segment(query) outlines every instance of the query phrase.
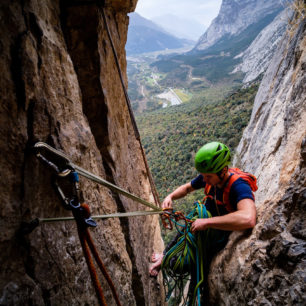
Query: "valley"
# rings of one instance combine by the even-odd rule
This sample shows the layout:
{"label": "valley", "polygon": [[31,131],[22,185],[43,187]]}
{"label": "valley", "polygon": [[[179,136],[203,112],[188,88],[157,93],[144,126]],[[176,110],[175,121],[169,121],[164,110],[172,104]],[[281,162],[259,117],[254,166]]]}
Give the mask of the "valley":
{"label": "valley", "polygon": [[[240,87],[243,74],[239,72],[222,78],[216,82],[210,80],[204,75],[199,75],[194,72],[195,68],[180,61],[175,59],[165,60],[156,60],[156,55],[139,55],[128,59],[128,66],[127,70],[129,82],[128,92],[132,102],[133,111],[137,114],[147,111],[152,111],[166,107],[203,99],[213,102],[222,100],[225,96],[235,88]],[[173,69],[169,69],[165,66],[173,64]],[[167,56],[171,57],[171,55],[160,55],[158,58]],[[209,62],[210,57],[204,59]]]}
{"label": "valley", "polygon": [[[131,98],[133,108],[150,169],[161,200],[170,192],[180,185],[189,181],[197,175],[193,165],[194,154],[204,143],[215,140],[226,143],[233,152],[238,144],[244,128],[248,123],[258,87],[258,80],[243,88],[242,80],[244,75],[240,73],[225,76],[214,82],[202,75],[194,75],[194,67],[178,61],[175,74],[173,70],[166,71],[156,67],[156,59],[161,56],[151,56],[145,55],[134,57],[132,61],[128,59],[129,94]],[[176,201],[176,209],[187,212],[191,209],[192,203],[203,198],[203,193],[201,191],[190,194],[182,200]],[[166,244],[171,238],[171,233],[163,232]],[[204,60],[210,61],[212,57],[207,56]]]}
{"label": "valley", "polygon": [[[272,8],[272,4],[266,4],[270,8],[264,15],[254,18],[252,23],[248,24],[248,18],[244,16],[244,25],[237,30],[236,20],[222,19],[222,6],[220,13],[220,20],[207,30],[207,33],[220,34],[212,32],[219,28],[228,29],[222,22],[232,22],[229,27],[233,26],[234,34],[224,31],[220,39],[210,44],[208,37],[203,35],[194,48],[190,45],[177,49],[168,49],[127,56],[128,91],[151,172],[161,201],[171,192],[180,185],[190,181],[197,175],[194,165],[194,156],[198,149],[204,144],[211,141],[219,141],[228,145],[233,155],[251,116],[254,100],[263,74],[272,56],[278,41],[285,30],[283,25],[269,27],[281,10],[279,6]],[[194,202],[203,198],[202,191],[190,194],[182,200],[176,201],[175,208],[186,213],[190,210]],[[246,83],[245,78],[249,71],[239,69],[246,57],[241,55],[245,50],[249,50],[247,54],[257,54],[252,66],[260,68],[254,70]],[[263,30],[273,38],[261,45],[261,49],[247,49]],[[163,232],[165,244],[171,239],[171,234]],[[239,167],[239,156],[235,156],[238,162],[234,165]],[[205,44],[210,45],[202,49]]]}

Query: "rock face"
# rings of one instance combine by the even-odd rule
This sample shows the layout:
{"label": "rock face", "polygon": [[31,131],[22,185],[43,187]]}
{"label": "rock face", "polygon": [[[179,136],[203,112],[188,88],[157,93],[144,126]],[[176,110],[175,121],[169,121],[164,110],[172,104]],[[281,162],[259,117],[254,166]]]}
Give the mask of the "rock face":
{"label": "rock face", "polygon": [[[150,184],[140,143],[136,138],[116,67],[109,39],[96,1],[55,1],[51,0],[37,1],[14,1],[4,0],[0,5],[1,40],[0,44],[1,92],[0,115],[1,204],[0,243],[0,305],[94,305],[98,304],[77,235],[76,224],[72,221],[41,225],[28,235],[17,235],[21,223],[39,217],[71,216],[70,212],[62,207],[51,185],[51,172],[35,158],[30,149],[36,141],[44,141],[68,154],[74,163],[153,203],[153,188]],[[97,221],[98,226],[91,231],[101,257],[117,289],[122,305],[162,305],[164,300],[163,293],[159,288],[160,282],[148,278],[148,261],[153,249],[161,251],[163,247],[157,216]],[[142,210],[142,206],[122,196],[117,195],[89,180],[81,178],[80,183],[83,198],[90,206],[93,214]],[[137,1],[106,1],[106,15],[125,81],[126,64],[124,47],[126,42],[128,22],[127,13],[134,10]],[[102,284],[108,305],[115,305],[108,284],[103,280]]]}
{"label": "rock face", "polygon": [[259,191],[255,194],[258,211],[258,223],[252,232],[235,233],[231,235],[230,242],[226,248],[215,260],[212,267],[210,280],[212,289],[212,301],[216,305],[305,305],[305,254],[306,244],[305,240],[306,168],[306,105],[305,101],[306,89],[306,21],[295,21],[284,39],[280,44],[263,79],[257,95],[250,123],[246,129],[238,148],[238,152],[234,163],[247,171],[255,174],[258,178]]}
{"label": "rock face", "polygon": [[227,35],[230,36],[238,35],[249,26],[255,23],[269,15],[274,13],[282,9],[280,1],[276,0],[267,1],[263,0],[223,0],[221,6],[219,13],[205,33],[201,36],[195,47],[195,50],[204,50],[216,43],[219,40]]}
{"label": "rock face", "polygon": [[245,83],[251,82],[257,78],[261,74],[265,72],[283,36],[291,16],[292,15],[290,10],[286,9],[276,16],[272,23],[267,26],[260,32],[256,38],[249,47],[235,58],[241,58],[242,62],[233,70],[233,73],[241,71],[245,74],[243,81]]}

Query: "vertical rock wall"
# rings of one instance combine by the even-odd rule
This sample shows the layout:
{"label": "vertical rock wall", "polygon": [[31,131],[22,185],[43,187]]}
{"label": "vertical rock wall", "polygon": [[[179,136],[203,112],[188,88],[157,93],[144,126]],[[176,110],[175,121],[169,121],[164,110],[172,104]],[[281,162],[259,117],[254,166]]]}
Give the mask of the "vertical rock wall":
{"label": "vertical rock wall", "polygon": [[[3,0],[0,5],[0,24],[1,28],[0,57],[1,80],[0,89],[0,149],[1,170],[0,189],[1,194],[0,253],[0,305],[96,305],[97,301],[77,235],[76,227],[73,221],[41,225],[28,235],[16,235],[22,221],[28,221],[36,217],[71,216],[70,212],[63,209],[52,188],[50,171],[32,155],[30,148],[36,141],[44,141],[68,154],[74,163],[153,203],[153,196],[139,142],[136,138],[126,104],[109,41],[96,1],[73,1],[33,0],[17,1]],[[153,249],[162,250],[158,216],[127,218],[98,221],[98,227],[91,230],[99,252],[118,291],[122,305],[159,305],[163,303],[163,294],[159,289],[160,282],[148,278],[148,260]],[[138,204],[88,180],[81,178],[80,185],[84,199],[90,205],[93,215],[138,210],[145,208]],[[107,1],[105,10],[121,67],[125,77],[126,64],[124,47],[126,41],[128,22],[127,13],[135,8],[136,0],[128,1]],[[110,291],[104,280],[102,284],[109,306],[114,304]]]}
{"label": "vertical rock wall", "polygon": [[258,223],[252,232],[248,231],[233,233],[226,249],[215,259],[211,271],[212,301],[217,305],[305,305],[305,263],[306,237],[305,233],[306,175],[306,57],[306,20],[293,20],[292,27],[288,30],[263,79],[256,97],[251,120],[243,135],[234,163],[247,171],[255,174],[258,178],[259,189],[256,193],[256,202],[258,210]]}

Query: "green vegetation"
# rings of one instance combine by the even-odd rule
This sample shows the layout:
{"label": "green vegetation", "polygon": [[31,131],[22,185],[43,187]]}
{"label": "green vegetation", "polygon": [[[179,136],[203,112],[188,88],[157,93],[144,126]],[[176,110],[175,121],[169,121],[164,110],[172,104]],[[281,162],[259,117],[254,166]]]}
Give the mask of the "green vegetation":
{"label": "green vegetation", "polygon": [[[129,62],[128,69],[128,74],[129,82],[128,93],[131,99],[133,109],[136,114],[144,112],[150,112],[162,108],[163,101],[166,105],[166,100],[162,101],[157,95],[172,88],[180,99],[184,102],[199,101],[197,102],[210,101],[221,101],[225,95],[241,85],[241,81],[243,77],[243,73],[227,74],[226,79],[223,78],[222,81],[214,82],[214,85],[203,76],[195,77],[192,74],[197,71],[197,68],[186,66],[176,69],[168,73],[168,74],[160,72],[157,68],[152,68],[149,64],[153,61],[146,58],[145,60],[137,62]],[[220,74],[215,72],[215,76]]]}
{"label": "green vegetation", "polygon": [[[224,99],[221,94],[217,95],[217,92],[221,89],[215,89],[213,102],[208,103],[207,97],[199,95],[191,100],[190,102],[164,109],[146,113],[136,116],[137,123],[141,134],[143,144],[151,171],[161,200],[170,192],[182,184],[188,182],[197,175],[193,165],[194,155],[201,146],[207,142],[217,140],[227,144],[233,152],[239,142],[244,128],[248,123],[252,108],[255,95],[257,91],[257,84],[245,89],[240,89],[230,94]],[[195,201],[203,198],[203,191],[199,191],[189,195],[184,199],[175,202],[175,208],[188,212]],[[167,235],[165,239],[166,244],[173,234]],[[210,89],[210,98],[214,89]],[[223,96],[230,89],[224,90]]]}
{"label": "green vegetation", "polygon": [[[243,73],[231,73],[240,60],[235,58],[241,51],[245,50],[258,34],[275,16],[279,12],[275,12],[252,25],[236,36],[225,36],[211,47],[202,51],[194,51],[182,54],[164,54],[157,57],[139,56],[130,60],[128,67],[129,89],[133,107],[150,168],[161,200],[169,193],[182,184],[191,181],[197,174],[193,164],[194,156],[198,149],[207,142],[217,140],[227,144],[233,152],[238,144],[244,128],[248,123],[258,85],[255,84],[242,90]],[[188,213],[195,201],[203,199],[203,190],[193,193],[175,203],[175,208]],[[168,92],[170,87],[182,101],[181,105],[163,108],[169,101],[157,97],[158,93]],[[165,243],[169,240],[174,233],[164,233]]]}

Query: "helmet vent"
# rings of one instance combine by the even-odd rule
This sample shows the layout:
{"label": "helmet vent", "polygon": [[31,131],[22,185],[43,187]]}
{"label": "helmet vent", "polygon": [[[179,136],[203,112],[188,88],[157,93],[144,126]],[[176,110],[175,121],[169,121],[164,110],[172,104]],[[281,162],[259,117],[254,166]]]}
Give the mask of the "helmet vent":
{"label": "helmet vent", "polygon": [[218,157],[219,157],[221,153],[219,153],[215,155],[212,159],[212,163],[214,163]]}
{"label": "helmet vent", "polygon": [[225,153],[224,160],[226,160],[230,161],[231,159],[230,152],[228,151]]}
{"label": "helmet vent", "polygon": [[217,150],[218,151],[219,151],[223,148],[222,147],[219,143]]}

